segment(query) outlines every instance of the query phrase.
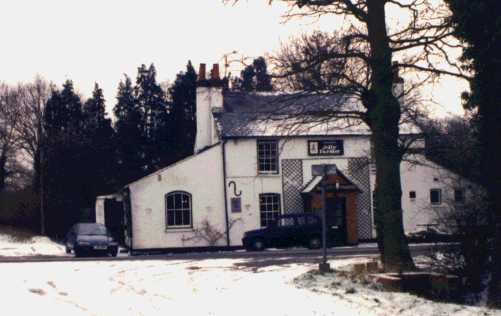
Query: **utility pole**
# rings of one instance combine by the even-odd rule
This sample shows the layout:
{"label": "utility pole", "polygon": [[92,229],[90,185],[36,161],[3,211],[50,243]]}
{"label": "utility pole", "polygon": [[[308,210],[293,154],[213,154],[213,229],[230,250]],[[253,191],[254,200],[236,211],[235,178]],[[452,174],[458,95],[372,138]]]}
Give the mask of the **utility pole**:
{"label": "utility pole", "polygon": [[[332,272],[330,265],[327,261],[327,218],[326,214],[327,210],[326,203],[326,194],[325,189],[327,184],[324,178],[329,175],[334,176],[337,174],[337,167],[333,164],[329,165],[323,164],[325,165],[312,165],[312,175],[322,177],[322,181],[320,183],[321,200],[322,226],[322,252],[323,254],[321,262],[319,264],[319,270],[321,273]],[[336,193],[337,183],[335,183],[334,190],[334,196]]]}
{"label": "utility pole", "polygon": [[323,273],[331,271],[330,265],[327,261],[327,235],[326,212],[326,200],[325,187],[323,182],[322,180],[320,191],[321,189],[322,211],[322,252],[323,254],[321,263],[319,265],[319,271]]}
{"label": "utility pole", "polygon": [[42,125],[43,115],[42,111],[41,100],[39,99],[37,103],[37,114],[38,118],[37,131],[39,139],[38,143],[39,149],[39,158],[40,186],[39,190],[40,194],[40,232],[42,236],[46,235],[45,224],[45,203],[44,166],[45,154],[44,149],[45,145],[44,134]]}
{"label": "utility pole", "polygon": [[246,57],[240,53],[240,57],[238,51],[234,50],[234,51],[227,53],[223,54],[223,57],[219,60],[224,60],[224,76],[222,77],[228,77],[226,76],[231,75],[231,72],[228,72],[228,70],[232,64],[236,63],[243,67],[247,66],[248,65],[246,61],[251,57]]}

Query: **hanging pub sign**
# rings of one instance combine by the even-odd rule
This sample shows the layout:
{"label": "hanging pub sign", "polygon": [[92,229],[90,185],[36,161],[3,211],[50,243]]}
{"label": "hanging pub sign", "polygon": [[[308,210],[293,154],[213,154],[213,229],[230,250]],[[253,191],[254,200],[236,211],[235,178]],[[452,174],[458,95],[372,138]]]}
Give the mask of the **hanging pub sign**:
{"label": "hanging pub sign", "polygon": [[344,155],[344,145],[343,140],[308,140],[308,154],[311,156],[333,156]]}

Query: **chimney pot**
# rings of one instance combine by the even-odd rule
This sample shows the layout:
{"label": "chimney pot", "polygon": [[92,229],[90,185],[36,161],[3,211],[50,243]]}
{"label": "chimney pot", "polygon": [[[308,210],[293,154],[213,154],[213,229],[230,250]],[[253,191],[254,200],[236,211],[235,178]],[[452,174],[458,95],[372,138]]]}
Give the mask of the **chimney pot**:
{"label": "chimney pot", "polygon": [[213,67],[211,73],[211,79],[215,80],[219,80],[220,79],[219,68],[219,64],[213,64]]}
{"label": "chimney pot", "polygon": [[206,64],[202,63],[201,63],[199,67],[198,79],[199,81],[203,81],[206,80]]}

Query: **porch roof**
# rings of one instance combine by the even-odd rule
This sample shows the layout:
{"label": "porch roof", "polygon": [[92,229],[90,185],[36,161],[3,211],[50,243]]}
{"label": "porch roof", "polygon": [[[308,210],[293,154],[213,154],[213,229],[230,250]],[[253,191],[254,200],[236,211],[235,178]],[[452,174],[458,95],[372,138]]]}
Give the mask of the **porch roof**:
{"label": "porch roof", "polygon": [[[301,193],[304,194],[310,193],[316,190],[316,189],[321,183],[324,178],[328,178],[330,176],[314,176],[311,180],[304,185],[302,190]],[[362,192],[358,185],[357,185],[347,177],[339,170],[338,171],[338,176],[339,176],[344,179],[346,183],[340,183],[339,188],[340,191],[357,191]]]}

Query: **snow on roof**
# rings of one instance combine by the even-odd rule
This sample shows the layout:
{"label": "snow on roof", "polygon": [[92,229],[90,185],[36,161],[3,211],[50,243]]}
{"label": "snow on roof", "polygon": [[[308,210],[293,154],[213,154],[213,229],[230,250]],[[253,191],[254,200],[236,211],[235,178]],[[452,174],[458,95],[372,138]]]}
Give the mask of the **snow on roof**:
{"label": "snow on roof", "polygon": [[[213,113],[223,137],[229,138],[236,137],[290,136],[315,136],[338,135],[371,135],[370,129],[363,121],[357,118],[340,118],[334,115],[365,111],[358,100],[351,97],[331,94],[297,92],[293,93],[271,92],[264,93],[248,92],[237,92],[231,91],[224,94],[224,112]],[[411,124],[403,124],[400,128],[402,134],[417,134],[421,132],[417,127]]]}

